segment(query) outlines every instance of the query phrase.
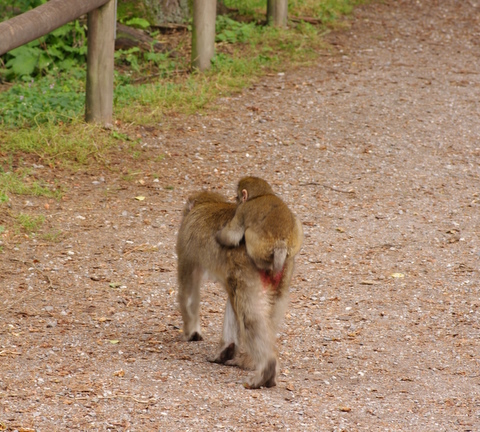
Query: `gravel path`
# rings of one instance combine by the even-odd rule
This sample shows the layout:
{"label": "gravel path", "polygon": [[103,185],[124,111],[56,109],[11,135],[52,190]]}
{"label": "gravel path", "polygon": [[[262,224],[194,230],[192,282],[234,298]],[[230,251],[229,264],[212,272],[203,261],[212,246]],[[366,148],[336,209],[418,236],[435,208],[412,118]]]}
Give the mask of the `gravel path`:
{"label": "gravel path", "polygon": [[[17,197],[10,211],[47,215],[46,228],[62,231],[56,243],[40,237],[13,240],[4,235],[0,266],[0,430],[37,431],[97,430],[102,431],[259,431],[480,431],[480,19],[480,3],[476,0],[389,0],[356,9],[350,28],[328,35],[332,50],[319,53],[318,65],[269,77],[236,97],[220,100],[218,109],[202,116],[171,119],[168,129],[156,125],[144,133],[145,151],[134,161],[129,154],[111,162],[120,172],[80,173],[55,180],[68,184],[70,192],[62,202]],[[174,246],[183,204],[189,192],[205,187],[233,196],[235,183],[246,173],[265,177],[304,222],[305,240],[292,282],[290,306],[278,342],[281,370],[277,388],[248,391],[239,384],[249,372],[206,362],[220,335],[225,296],[218,285],[207,283],[201,307],[205,341],[194,343],[181,342],[181,319],[176,307],[176,261]]]}

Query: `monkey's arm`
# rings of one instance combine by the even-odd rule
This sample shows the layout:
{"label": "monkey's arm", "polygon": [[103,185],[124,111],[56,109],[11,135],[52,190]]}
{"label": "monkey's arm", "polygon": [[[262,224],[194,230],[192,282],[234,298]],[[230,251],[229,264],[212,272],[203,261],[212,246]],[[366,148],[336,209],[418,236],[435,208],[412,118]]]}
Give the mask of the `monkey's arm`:
{"label": "monkey's arm", "polygon": [[245,229],[242,212],[238,210],[242,206],[238,206],[236,214],[230,221],[223,229],[217,232],[216,238],[219,243],[225,246],[232,246],[234,247],[238,246],[240,242],[244,235]]}

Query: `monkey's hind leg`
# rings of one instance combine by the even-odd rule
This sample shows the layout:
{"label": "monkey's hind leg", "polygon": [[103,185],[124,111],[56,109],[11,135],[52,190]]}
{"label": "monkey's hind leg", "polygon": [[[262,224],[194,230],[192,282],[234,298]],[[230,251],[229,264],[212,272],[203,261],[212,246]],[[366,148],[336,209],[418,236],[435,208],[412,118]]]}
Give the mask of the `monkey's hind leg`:
{"label": "monkey's hind leg", "polygon": [[200,341],[204,339],[201,334],[199,313],[200,301],[200,287],[203,277],[203,270],[197,265],[179,259],[178,266],[178,282],[179,286],[178,297],[178,301],[183,321],[183,336],[186,341]]}
{"label": "monkey's hind leg", "polygon": [[225,364],[233,359],[238,348],[238,327],[237,320],[230,300],[228,298],[226,306],[224,319],[222,337],[219,350],[212,358],[208,358],[210,362]]}
{"label": "monkey's hind leg", "polygon": [[243,369],[254,370],[255,366],[251,358],[240,345],[239,338],[239,328],[236,316],[231,302],[228,298],[225,313],[222,337],[220,345],[220,349],[215,358],[214,362],[224,364],[228,366],[235,366]]}
{"label": "monkey's hind leg", "polygon": [[240,339],[240,343],[255,365],[255,373],[244,384],[246,388],[253,389],[264,387],[272,387],[276,385],[276,370],[277,360],[274,348],[275,335],[272,330],[269,314],[268,300],[260,283],[255,283],[236,287],[235,293],[236,297],[234,304],[238,320]]}
{"label": "monkey's hind leg", "polygon": [[257,268],[265,270],[273,270],[273,244],[268,240],[260,233],[248,227],[245,231],[245,241],[247,253],[254,262]]}

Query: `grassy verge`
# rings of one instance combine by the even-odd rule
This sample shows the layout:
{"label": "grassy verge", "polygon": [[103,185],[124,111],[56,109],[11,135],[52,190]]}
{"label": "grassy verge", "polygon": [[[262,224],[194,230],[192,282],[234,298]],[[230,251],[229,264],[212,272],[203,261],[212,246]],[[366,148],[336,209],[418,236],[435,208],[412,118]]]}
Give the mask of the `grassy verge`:
{"label": "grassy verge", "polygon": [[[204,74],[193,73],[176,79],[166,79],[138,86],[128,84],[117,89],[115,104],[117,114],[123,121],[142,124],[156,122],[173,111],[188,114],[200,111],[211,104],[216,98],[234,93],[248,86],[265,74],[273,71],[284,70],[288,65],[292,67],[307,64],[315,59],[317,51],[323,44],[316,28],[306,23],[301,23],[293,30],[284,30],[267,27],[259,27],[249,24],[252,29],[248,42],[230,43],[226,41],[217,43],[217,53],[214,58],[211,70]],[[132,110],[132,100],[135,102]]]}
{"label": "grassy verge", "polygon": [[[317,19],[326,24],[330,24],[338,19],[343,15],[351,14],[354,6],[366,2],[362,0],[289,0],[288,5],[289,12],[289,17],[307,17]],[[229,7],[238,9],[243,14],[259,17],[263,17],[266,11],[266,1],[262,0],[225,0],[224,4]]]}

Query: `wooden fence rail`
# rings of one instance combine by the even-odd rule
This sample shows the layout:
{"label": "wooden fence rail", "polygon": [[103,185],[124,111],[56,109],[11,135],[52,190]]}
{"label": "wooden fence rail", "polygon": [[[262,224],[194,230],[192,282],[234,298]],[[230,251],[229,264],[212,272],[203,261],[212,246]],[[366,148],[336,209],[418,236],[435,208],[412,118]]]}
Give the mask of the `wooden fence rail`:
{"label": "wooden fence rail", "polygon": [[51,0],[46,3],[36,8],[8,20],[0,23],[0,55],[49,33],[67,23],[107,3],[110,0]]}

